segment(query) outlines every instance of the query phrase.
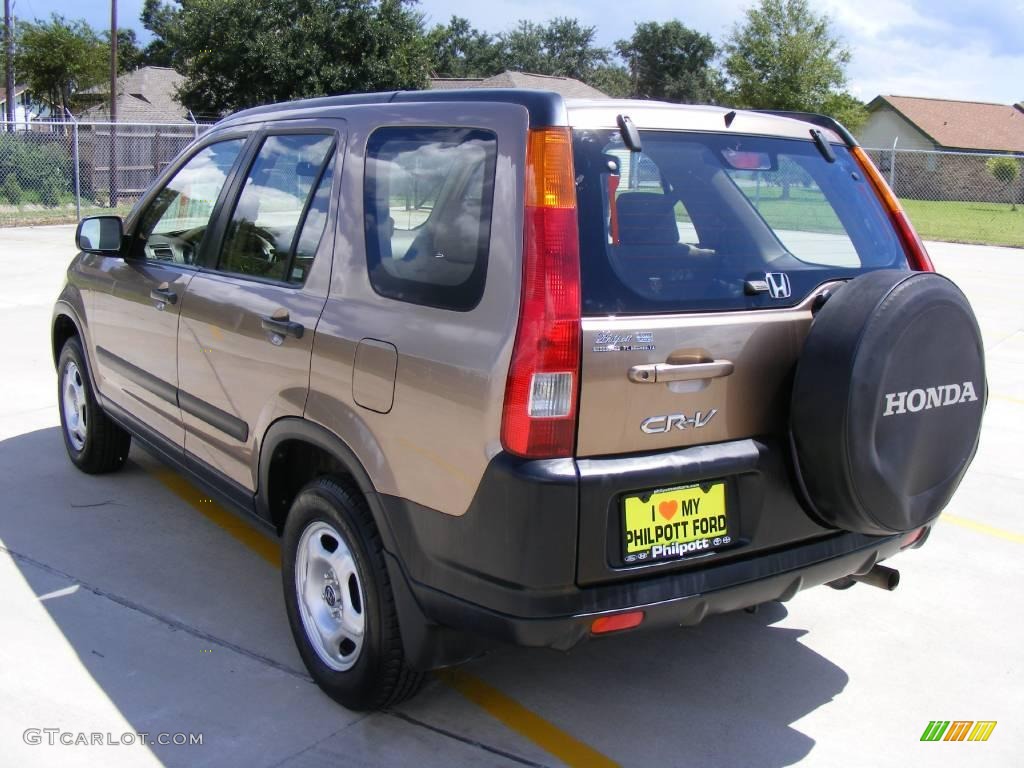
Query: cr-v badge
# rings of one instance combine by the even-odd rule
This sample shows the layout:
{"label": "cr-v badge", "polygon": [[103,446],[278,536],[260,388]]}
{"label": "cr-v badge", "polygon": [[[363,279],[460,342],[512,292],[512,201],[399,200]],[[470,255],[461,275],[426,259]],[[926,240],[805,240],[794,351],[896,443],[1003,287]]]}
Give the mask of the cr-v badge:
{"label": "cr-v badge", "polygon": [[650,417],[642,421],[640,427],[642,431],[648,434],[657,434],[666,433],[674,429],[684,430],[689,427],[696,428],[705,427],[717,413],[717,409],[712,409],[706,414],[700,411],[695,412],[692,418],[683,413],[677,414]]}
{"label": "cr-v badge", "polygon": [[791,286],[789,278],[786,273],[775,273],[769,272],[765,274],[768,290],[770,296],[775,299],[782,299],[789,298],[791,294]]}

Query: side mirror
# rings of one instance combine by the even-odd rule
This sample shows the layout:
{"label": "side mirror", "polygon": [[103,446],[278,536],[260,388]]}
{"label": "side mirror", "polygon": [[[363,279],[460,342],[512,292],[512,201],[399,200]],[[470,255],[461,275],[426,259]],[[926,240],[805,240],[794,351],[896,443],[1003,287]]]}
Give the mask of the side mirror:
{"label": "side mirror", "polygon": [[95,216],[84,218],[79,222],[76,232],[76,245],[81,251],[89,253],[113,256],[120,255],[123,238],[123,224],[120,216]]}

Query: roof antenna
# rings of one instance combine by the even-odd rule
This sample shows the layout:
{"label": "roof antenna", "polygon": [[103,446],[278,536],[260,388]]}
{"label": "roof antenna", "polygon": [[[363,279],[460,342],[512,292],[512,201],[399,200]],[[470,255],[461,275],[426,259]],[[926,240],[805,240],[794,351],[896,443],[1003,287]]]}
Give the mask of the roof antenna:
{"label": "roof antenna", "polygon": [[638,131],[635,125],[628,116],[620,114],[616,118],[620,133],[624,143],[631,152],[642,152],[642,142]]}
{"label": "roof antenna", "polygon": [[734,110],[727,112],[724,116],[725,124],[726,128],[729,128],[736,117],[738,113]]}

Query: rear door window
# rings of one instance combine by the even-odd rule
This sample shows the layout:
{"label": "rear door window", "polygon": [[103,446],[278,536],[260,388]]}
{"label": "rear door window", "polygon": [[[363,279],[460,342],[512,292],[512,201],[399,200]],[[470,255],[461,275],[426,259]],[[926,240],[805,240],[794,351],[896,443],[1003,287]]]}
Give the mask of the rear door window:
{"label": "rear door window", "polygon": [[461,311],[473,309],[483,294],[489,246],[497,140],[492,132],[477,129],[388,127],[376,130],[368,140],[364,199],[367,260],[371,284],[378,294],[403,301]]}
{"label": "rear door window", "polygon": [[[588,314],[638,314],[796,305],[824,281],[851,277],[874,268],[908,268],[900,242],[871,187],[845,147],[834,145],[835,162],[829,162],[810,140],[656,131],[642,131],[644,153],[629,152],[616,131],[576,131],[575,136],[584,310]],[[788,290],[759,291],[768,282]],[[785,276],[771,281],[768,274]]]}

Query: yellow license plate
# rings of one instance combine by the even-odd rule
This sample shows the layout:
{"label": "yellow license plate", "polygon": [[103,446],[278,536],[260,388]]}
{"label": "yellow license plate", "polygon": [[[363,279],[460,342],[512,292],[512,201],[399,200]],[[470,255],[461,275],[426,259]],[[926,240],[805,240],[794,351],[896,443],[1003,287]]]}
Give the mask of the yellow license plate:
{"label": "yellow license plate", "polygon": [[708,553],[718,547],[732,543],[726,514],[725,483],[719,482],[702,486],[698,484],[629,496],[624,499],[624,560],[630,562],[669,559]]}

